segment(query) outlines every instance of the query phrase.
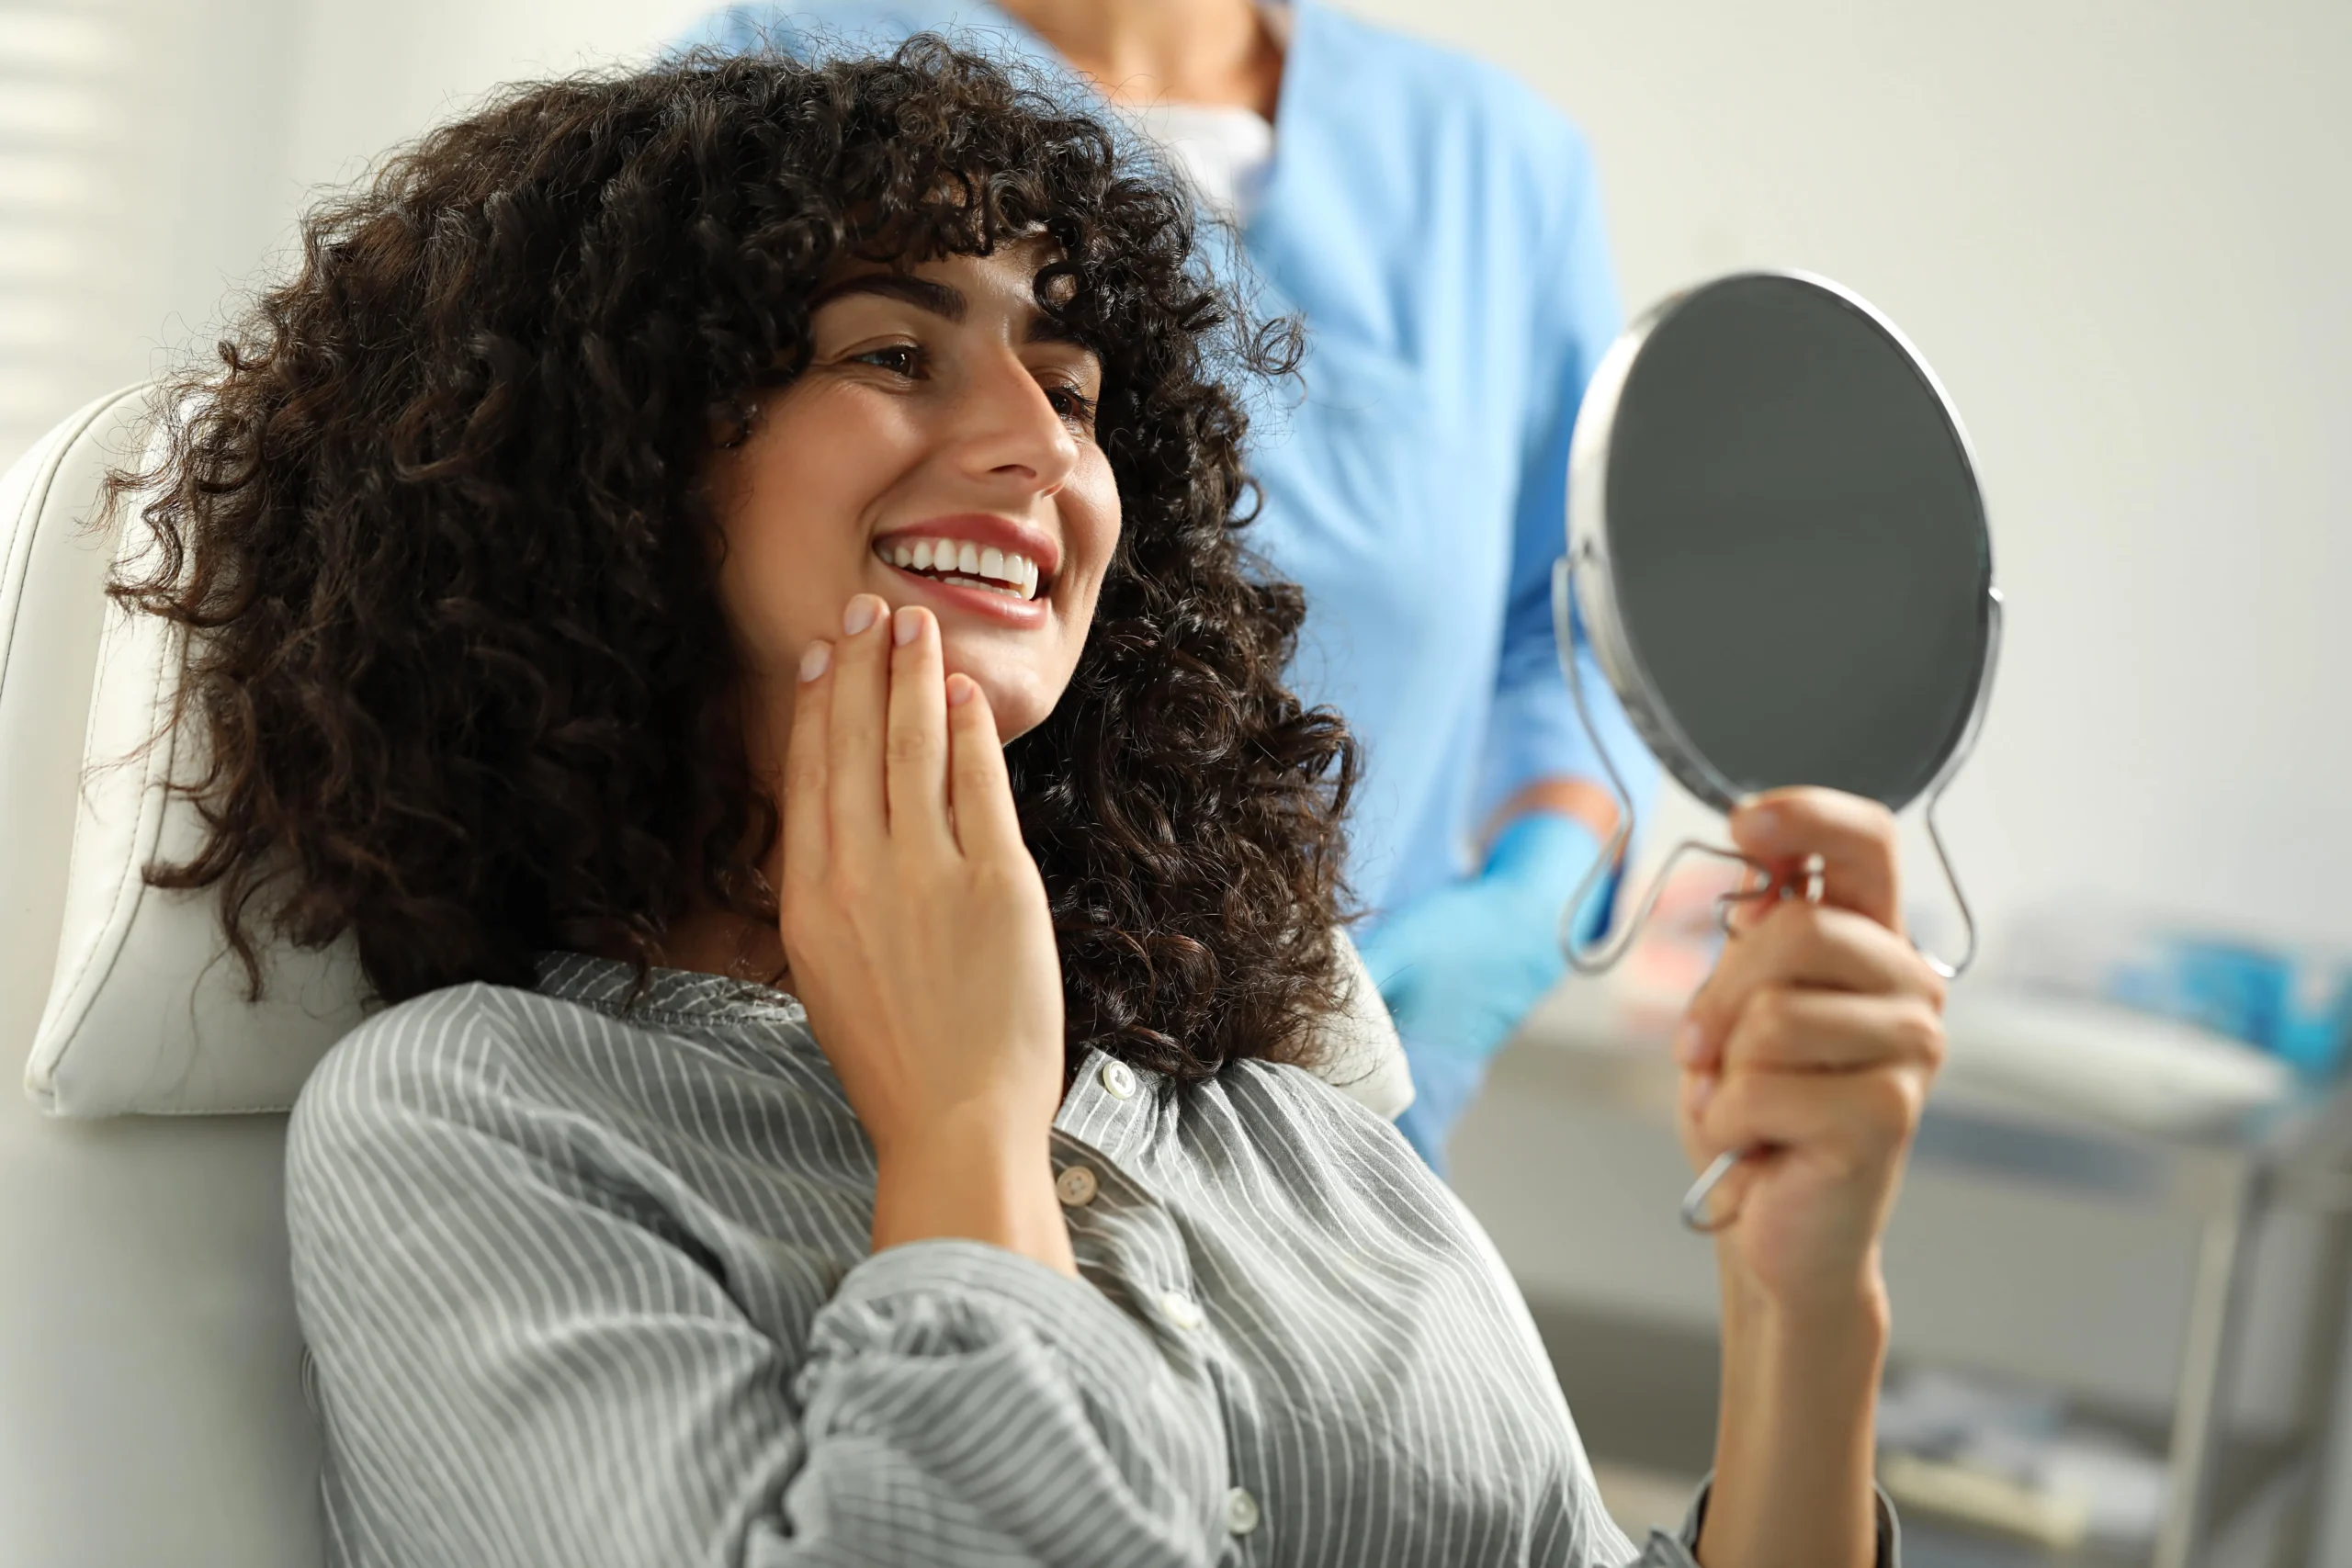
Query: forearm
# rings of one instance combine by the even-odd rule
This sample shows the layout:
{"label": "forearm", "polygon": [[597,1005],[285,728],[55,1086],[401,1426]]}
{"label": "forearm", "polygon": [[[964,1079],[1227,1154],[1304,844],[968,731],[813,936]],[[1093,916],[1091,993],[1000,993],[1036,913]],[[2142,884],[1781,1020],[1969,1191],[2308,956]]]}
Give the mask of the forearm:
{"label": "forearm", "polygon": [[1726,1256],[1724,1293],[1724,1359],[1715,1472],[1697,1553],[1706,1568],[1867,1568],[1876,1556],[1876,1514],[1873,1487],[1874,1406],[1888,1331],[1887,1300],[1874,1266],[1848,1295],[1792,1306],[1772,1302],[1739,1280]]}
{"label": "forearm", "polygon": [[1595,867],[1609,831],[1604,800],[1591,785],[1559,778],[1513,793],[1477,875],[1432,889],[1390,914],[1363,944],[1363,953],[1405,1042],[1418,1099],[1397,1123],[1409,1141],[1438,1168],[1451,1121],[1475,1095],[1487,1061],[1558,978],[1565,966],[1557,941],[1565,908],[1582,891],[1580,931],[1607,908],[1611,880]]}
{"label": "forearm", "polygon": [[1009,1135],[995,1119],[977,1118],[971,1125],[945,1125],[880,1152],[871,1241],[874,1251],[921,1239],[956,1238],[985,1242],[1034,1259],[1069,1277],[1077,1275],[1066,1223],[1054,1190],[1050,1156],[1042,1139]]}

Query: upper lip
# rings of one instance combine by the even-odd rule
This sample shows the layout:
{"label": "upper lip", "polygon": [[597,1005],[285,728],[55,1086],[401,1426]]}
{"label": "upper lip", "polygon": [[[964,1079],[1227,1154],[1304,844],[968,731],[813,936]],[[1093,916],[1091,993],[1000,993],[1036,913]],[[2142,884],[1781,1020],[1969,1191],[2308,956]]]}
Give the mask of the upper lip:
{"label": "upper lip", "polygon": [[964,513],[935,517],[888,530],[875,536],[874,544],[899,538],[950,538],[1024,555],[1036,565],[1041,580],[1052,580],[1059,566],[1060,546],[1053,536],[1035,525],[989,513]]}

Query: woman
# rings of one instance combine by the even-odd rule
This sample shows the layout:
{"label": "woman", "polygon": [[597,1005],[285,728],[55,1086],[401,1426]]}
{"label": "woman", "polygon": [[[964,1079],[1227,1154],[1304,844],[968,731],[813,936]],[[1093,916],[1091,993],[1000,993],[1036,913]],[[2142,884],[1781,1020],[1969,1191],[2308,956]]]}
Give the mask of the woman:
{"label": "woman", "polygon": [[[1560,677],[1548,582],[1562,547],[1568,442],[1584,386],[1622,323],[1595,170],[1582,139],[1557,111],[1504,72],[1306,0],[752,0],[715,12],[695,36],[729,50],[873,48],[920,31],[945,31],[1066,77],[1085,100],[1111,105],[1172,151],[1199,190],[1231,220],[1253,284],[1309,329],[1302,397],[1261,432],[1248,460],[1265,498],[1255,547],[1308,594],[1309,616],[1291,680],[1310,700],[1336,707],[1362,745],[1348,873],[1370,916],[1358,937],[1404,1037],[1418,1095],[1398,1125],[1434,1165],[1497,1050],[1562,972],[1560,913],[1610,838],[1617,807]],[[1586,684],[1611,757],[1646,806],[1656,771],[1593,669]]]}
{"label": "woman", "polygon": [[[805,67],[740,60],[525,89],[434,135],[308,227],[302,273],[271,294],[177,432],[149,518],[164,546],[154,577],[119,591],[194,629],[181,718],[209,741],[206,842],[164,882],[219,886],[235,938],[267,919],[306,942],[352,933],[386,1008],[335,1048],[297,1106],[287,1172],[297,1290],[325,1417],[327,1527],[337,1563],[1627,1563],[1637,1554],[1608,1519],[1525,1309],[1478,1229],[1389,1126],[1301,1069],[1339,986],[1332,937],[1348,739],[1279,684],[1301,603],[1241,557],[1240,414],[1219,376],[1281,355],[1200,282],[1184,198],[1124,164],[1102,130],[975,59],[921,43],[892,59]],[[1892,835],[1874,807],[1815,793],[1759,802],[1735,829],[1770,863],[1824,860],[1828,900],[1758,919],[1691,1010],[1684,1126],[1693,1157],[1760,1143],[1723,1247],[1726,1382],[1718,1470],[1694,1525],[1638,1554],[1645,1564],[1860,1564],[1894,1556],[1869,1481],[1871,1398],[1886,1323],[1876,1243],[1937,1042],[1937,984],[1896,932]]]}

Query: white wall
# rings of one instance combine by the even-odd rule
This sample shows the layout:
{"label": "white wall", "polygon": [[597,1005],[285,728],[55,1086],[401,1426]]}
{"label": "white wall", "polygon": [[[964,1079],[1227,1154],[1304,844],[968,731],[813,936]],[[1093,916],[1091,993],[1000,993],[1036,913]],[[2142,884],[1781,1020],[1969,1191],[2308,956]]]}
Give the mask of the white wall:
{"label": "white wall", "polygon": [[209,318],[229,280],[251,272],[266,236],[283,221],[287,205],[277,186],[290,43],[291,0],[259,0],[233,6],[200,0],[90,0],[70,5],[0,0],[0,462],[85,398],[153,373],[165,346],[176,347]]}
{"label": "white wall", "polygon": [[0,0],[0,465],[81,400],[210,349],[221,313],[283,258],[309,188],[357,176],[382,152],[453,113],[494,84],[644,55],[707,7],[699,0]]}
{"label": "white wall", "polygon": [[469,101],[497,84],[640,58],[718,5],[715,0],[401,0],[396,5],[359,0],[291,0],[307,13],[300,83],[293,98],[285,168],[292,180],[304,184],[347,179],[380,151],[463,110]]}

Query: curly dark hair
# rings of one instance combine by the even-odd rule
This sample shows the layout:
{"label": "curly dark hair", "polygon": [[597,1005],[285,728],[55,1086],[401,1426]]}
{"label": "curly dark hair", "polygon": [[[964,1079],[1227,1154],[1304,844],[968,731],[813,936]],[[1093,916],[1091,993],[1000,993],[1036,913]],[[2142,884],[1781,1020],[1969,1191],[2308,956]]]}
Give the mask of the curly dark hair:
{"label": "curly dark hair", "polygon": [[1238,1058],[1305,1059],[1315,1018],[1340,999],[1340,823],[1356,759],[1337,716],[1304,707],[1283,682],[1304,602],[1245,554],[1244,412],[1232,387],[1295,364],[1296,329],[1256,319],[1203,262],[1189,198],[1057,89],[928,38],[888,56],[816,62],[689,54],[645,72],[526,85],[424,138],[304,221],[300,265],[167,400],[168,453],[148,473],[117,475],[117,494],[144,493],[153,568],[112,586],[119,601],[187,628],[179,713],[207,757],[185,788],[207,830],[190,859],[148,869],[157,886],[218,886],[228,941],[258,987],[256,931],[315,947],[352,934],[368,982],[387,1003],[467,980],[530,987],[542,949],[634,953],[641,978],[695,893],[749,919],[775,920],[775,897],[757,870],[777,837],[778,807],[751,783],[735,702],[739,676],[715,582],[717,520],[702,488],[712,451],[746,436],[761,393],[806,366],[812,294],[852,257],[909,265],[1042,232],[1059,248],[1036,297],[1103,362],[1097,429],[1123,502],[1124,533],[1072,682],[1050,717],[1007,752],[1023,829],[1047,886],[1068,994],[1068,1040],[1190,1081]]}

